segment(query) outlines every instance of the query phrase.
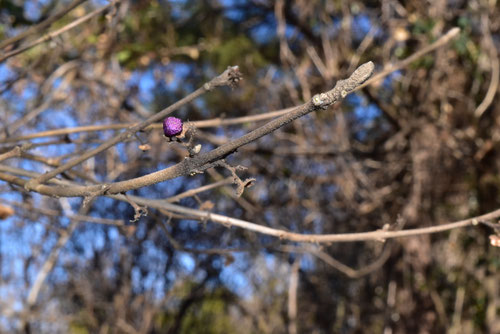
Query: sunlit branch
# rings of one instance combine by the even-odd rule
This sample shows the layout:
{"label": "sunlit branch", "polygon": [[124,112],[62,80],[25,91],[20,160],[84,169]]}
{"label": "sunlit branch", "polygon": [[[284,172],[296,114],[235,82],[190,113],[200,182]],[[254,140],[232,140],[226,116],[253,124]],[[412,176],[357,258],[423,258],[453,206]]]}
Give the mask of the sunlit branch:
{"label": "sunlit branch", "polygon": [[[445,232],[451,230],[471,226],[475,226],[485,221],[493,220],[500,217],[500,209],[491,212],[483,215],[451,223],[414,229],[395,231],[378,230],[369,232],[333,234],[302,234],[268,227],[242,220],[221,215],[201,210],[187,208],[169,203],[159,200],[148,200],[138,197],[130,196],[136,202],[142,205],[147,205],[154,208],[163,208],[172,212],[185,214],[189,216],[212,221],[227,227],[237,227],[252,231],[257,233],[271,236],[290,241],[310,243],[329,243],[346,242],[369,241],[384,241],[390,239]],[[120,195],[113,195],[112,198],[121,199]],[[0,173],[0,179],[4,178]]]}
{"label": "sunlit branch", "polygon": [[[500,209],[491,212],[486,214],[451,223],[434,226],[412,229],[395,231],[379,230],[369,232],[353,233],[331,234],[303,234],[264,226],[247,221],[201,210],[188,208],[181,206],[165,202],[165,200],[147,199],[135,196],[128,196],[129,200],[123,195],[105,195],[108,197],[127,202],[132,199],[135,203],[157,209],[162,209],[171,212],[185,215],[190,218],[197,219],[204,221],[209,220],[227,227],[238,227],[243,229],[289,241],[308,243],[328,243],[368,241],[376,241],[383,242],[390,239],[445,232],[450,230],[472,226],[476,226],[485,222],[500,218]],[[27,181],[14,175],[0,172],[0,180],[23,187]],[[0,170],[12,172],[16,172],[20,175],[34,177],[36,173],[15,169],[0,165]],[[70,187],[76,183],[54,179],[51,182]],[[41,194],[45,194],[42,188]]]}

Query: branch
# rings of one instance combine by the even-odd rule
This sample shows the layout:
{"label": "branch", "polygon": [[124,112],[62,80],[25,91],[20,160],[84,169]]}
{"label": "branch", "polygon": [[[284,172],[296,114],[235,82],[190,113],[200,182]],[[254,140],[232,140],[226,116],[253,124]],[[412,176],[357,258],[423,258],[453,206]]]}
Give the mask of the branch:
{"label": "branch", "polygon": [[[20,202],[7,200],[4,198],[0,198],[0,220],[2,217],[2,204],[6,204],[12,206],[17,207],[23,210],[23,212],[35,213],[47,216],[57,217],[61,217],[61,211],[48,208],[44,207],[35,207],[31,205],[26,202]],[[76,220],[74,221],[89,223],[105,225],[111,225],[121,227],[125,226],[124,220],[118,219],[113,219],[103,218],[85,215],[74,213],[70,214],[66,213],[66,217],[71,221]],[[11,208],[12,212],[9,214],[11,215],[15,212]]]}
{"label": "branch", "polygon": [[32,147],[32,143],[26,143],[21,146],[17,146],[5,153],[0,154],[0,162],[4,160],[6,160],[13,157],[17,157],[21,156],[24,152]]}
{"label": "branch", "polygon": [[24,148],[20,146],[17,146],[5,153],[0,154],[0,162],[4,160],[5,160],[9,159],[13,157],[17,157],[21,156],[22,151],[27,148]]}
{"label": "branch", "polygon": [[312,99],[312,103],[317,107],[322,109],[326,109],[333,104],[339,100],[344,98],[350,93],[359,87],[369,79],[373,73],[374,69],[374,64],[370,61],[358,67],[348,79],[338,81],[334,88],[327,92],[315,95]]}
{"label": "branch", "polygon": [[74,0],[64,8],[52,16],[22,32],[17,35],[5,40],[0,43],[0,50],[23,39],[31,34],[39,33],[39,32],[48,27],[53,23],[58,20],[64,16],[73,9],[86,1],[87,0]]}
{"label": "branch", "polygon": [[[358,90],[379,80],[398,70],[405,68],[411,63],[426,54],[433,51],[438,48],[445,45],[459,34],[460,29],[455,27],[436,41],[418,51],[399,63],[386,66],[382,72],[378,73],[354,90]],[[74,133],[121,129],[134,126],[138,123],[128,124],[94,125],[63,129],[51,130],[28,135],[0,140],[0,143],[5,143],[44,137],[69,134]],[[198,128],[211,127],[226,125],[230,125],[265,120],[286,114],[294,108],[288,108],[262,114],[249,116],[225,119],[218,118],[214,119],[197,121],[191,121],[192,124]],[[157,129],[161,128],[163,124],[152,124],[143,130]]]}
{"label": "branch", "polygon": [[78,220],[73,220],[69,226],[66,230],[62,230],[57,242],[39,271],[31,288],[28,294],[26,302],[28,309],[32,308],[35,304],[37,300],[40,291],[47,277],[50,273],[55,265],[59,256],[60,251],[71,237],[79,222]]}
{"label": "branch", "polygon": [[193,189],[184,192],[165,199],[166,202],[171,203],[179,202],[180,200],[184,198],[193,196],[201,192],[202,192],[219,187],[226,185],[232,184],[233,182],[232,178],[227,178],[220,181]]}
{"label": "branch", "polygon": [[[0,143],[9,143],[38,138],[71,134],[85,132],[94,132],[106,130],[119,130],[135,126],[140,123],[118,123],[120,124],[96,125],[92,125],[59,129],[49,130],[22,136],[0,139]],[[283,115],[294,109],[293,106],[292,108],[288,108],[255,115],[230,118],[218,118],[196,121],[190,121],[190,124],[197,128],[206,128],[229,125],[239,124],[266,120]],[[162,123],[154,123],[144,128],[143,131],[148,131],[162,128]]]}
{"label": "branch", "polygon": [[376,260],[365,266],[359,269],[354,269],[337,260],[324,251],[322,251],[320,247],[310,247],[312,246],[304,247],[286,245],[279,248],[276,250],[291,253],[295,253],[310,254],[316,257],[351,279],[358,279],[379,269],[387,261],[391,254],[391,248],[386,244],[382,253]]}
{"label": "branch", "polygon": [[[379,241],[383,242],[390,239],[437,233],[470,226],[476,226],[482,222],[496,219],[500,217],[500,209],[491,212],[486,214],[451,223],[434,226],[412,229],[395,231],[379,230],[369,232],[353,233],[331,234],[302,234],[279,229],[271,228],[246,221],[200,210],[188,208],[164,202],[163,200],[150,200],[134,196],[128,196],[139,204],[146,205],[157,209],[161,208],[175,213],[184,214],[194,218],[213,221],[227,227],[238,227],[261,234],[276,237],[281,239],[295,242],[314,243],[328,243],[347,242],[370,241]],[[120,195],[108,196],[122,201]],[[4,176],[0,172],[0,180]]]}
{"label": "branch", "polygon": [[257,179],[253,178],[248,178],[244,180],[240,180],[242,179],[237,175],[237,170],[246,170],[246,167],[240,166],[239,165],[234,167],[230,165],[223,159],[219,161],[218,160],[217,165],[218,165],[225,168],[230,171],[231,175],[232,173],[233,182],[237,187],[236,191],[236,195],[239,199],[243,193],[245,188],[251,187]]}
{"label": "branch", "polygon": [[[242,220],[208,212],[201,210],[193,209],[165,202],[165,200],[147,199],[135,196],[128,196],[128,198],[138,204],[175,213],[181,214],[204,221],[209,220],[227,227],[238,227],[261,234],[276,237],[282,239],[296,242],[313,243],[358,242],[357,241],[384,241],[390,239],[437,233],[470,226],[476,226],[481,223],[484,224],[488,221],[500,218],[500,209],[491,212],[486,214],[451,223],[435,226],[414,229],[394,231],[380,230],[368,232],[336,234],[302,234],[268,227]],[[24,187],[26,180],[16,176],[0,172],[0,179],[19,186]],[[32,177],[39,174],[23,170],[19,170],[0,165],[0,170],[6,170],[10,172],[16,172],[20,175]],[[76,183],[54,179],[50,182],[69,187],[75,186]],[[121,195],[105,195],[108,197],[128,203],[127,197]]]}
{"label": "branch", "polygon": [[4,62],[7,59],[30,49],[40,44],[50,40],[71,29],[89,20],[105,11],[111,7],[114,6],[114,2],[109,4],[86,15],[57,30],[37,39],[33,42],[25,46],[19,48],[7,53],[0,57],[0,63]]}
{"label": "branch", "polygon": [[[57,168],[50,172],[46,173],[35,179],[30,180],[26,187],[27,190],[35,190],[36,187],[61,173],[102,152],[122,141],[131,137],[137,132],[142,130],[153,123],[163,119],[169,114],[195,99],[206,92],[211,90],[216,87],[229,85],[233,85],[242,78],[237,66],[230,67],[220,75],[216,77],[209,82],[205,83],[202,87],[151,117],[145,121],[135,125],[96,148],[87,152],[80,157],[74,159]],[[99,189],[87,189],[80,187],[77,196],[83,196],[85,192],[92,193]],[[123,187],[121,192],[130,190]],[[63,197],[70,197],[72,196],[60,195]]]}
{"label": "branch", "polygon": [[403,60],[395,64],[391,64],[385,67],[385,68],[382,72],[378,73],[354,90],[358,90],[363,88],[366,86],[378,81],[386,76],[391,73],[406,67],[414,61],[426,54],[440,47],[445,45],[454,38],[460,33],[460,28],[454,27],[444,35],[437,40],[433,43],[425,47]]}
{"label": "branch", "polygon": [[297,334],[297,293],[299,282],[299,273],[301,257],[302,256],[298,256],[294,261],[291,267],[291,271],[289,279],[288,300],[288,318],[289,322],[288,327],[288,333],[293,334]]}
{"label": "branch", "polygon": [[495,44],[492,38],[491,33],[489,26],[490,21],[487,14],[482,14],[482,30],[484,37],[485,48],[486,48],[489,54],[491,66],[491,77],[489,86],[486,94],[483,100],[477,108],[475,109],[474,114],[479,119],[485,111],[486,111],[493,101],[498,89],[500,72],[500,62]]}
{"label": "branch", "polygon": [[[113,194],[122,193],[186,175],[190,175],[194,171],[203,171],[219,160],[223,159],[241,147],[250,143],[266,135],[311,112],[321,110],[342,99],[369,78],[373,72],[374,66],[371,61],[360,66],[348,79],[339,81],[331,91],[314,96],[310,102],[295,108],[285,115],[273,120],[243,136],[220,146],[213,150],[183,161],[171,167],[133,179],[109,184],[106,194]],[[180,106],[200,95],[205,91],[211,89],[217,81],[221,85],[231,83],[240,79],[237,67],[231,67],[222,74],[193,93],[142,123],[137,125],[100,146],[52,171],[34,179],[25,184],[25,189],[32,190],[51,196],[68,197],[88,196],[102,190],[100,185],[90,186],[56,187],[42,185],[42,183],[98,153],[129,137],[134,133],[161,119]]]}

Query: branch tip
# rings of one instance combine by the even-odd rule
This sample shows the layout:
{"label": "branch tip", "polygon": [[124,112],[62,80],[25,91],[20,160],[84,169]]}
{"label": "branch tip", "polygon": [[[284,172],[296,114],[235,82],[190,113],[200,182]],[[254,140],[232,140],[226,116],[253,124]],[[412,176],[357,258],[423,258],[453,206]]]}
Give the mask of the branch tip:
{"label": "branch tip", "polygon": [[368,62],[363,64],[357,68],[347,80],[351,80],[358,86],[362,84],[367,80],[370,78],[374,71],[374,63],[371,61]]}
{"label": "branch tip", "polygon": [[339,80],[336,84],[334,88],[328,92],[317,94],[313,96],[312,101],[313,105],[319,109],[326,109],[332,104],[346,97],[347,95],[360,86],[371,77],[374,71],[374,63],[370,61],[360,66],[352,73],[350,77],[344,80]]}
{"label": "branch tip", "polygon": [[243,76],[239,70],[239,66],[228,66],[228,68],[221,74],[203,86],[205,90],[209,91],[215,87],[228,85],[232,88],[236,87],[239,82],[243,79]]}

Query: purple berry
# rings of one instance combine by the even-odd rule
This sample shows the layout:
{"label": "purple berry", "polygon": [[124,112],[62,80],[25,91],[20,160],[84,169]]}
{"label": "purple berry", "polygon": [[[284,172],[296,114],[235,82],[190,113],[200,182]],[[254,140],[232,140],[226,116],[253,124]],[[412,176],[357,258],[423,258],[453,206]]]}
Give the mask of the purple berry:
{"label": "purple berry", "polygon": [[163,122],[163,127],[164,135],[167,137],[172,137],[177,135],[181,133],[183,129],[183,123],[181,119],[174,117],[167,117]]}

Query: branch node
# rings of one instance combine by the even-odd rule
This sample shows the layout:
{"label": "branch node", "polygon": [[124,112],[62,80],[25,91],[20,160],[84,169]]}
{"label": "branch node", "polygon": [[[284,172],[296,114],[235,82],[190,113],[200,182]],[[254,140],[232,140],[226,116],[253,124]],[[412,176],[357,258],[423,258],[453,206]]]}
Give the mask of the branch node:
{"label": "branch node", "polygon": [[217,161],[217,165],[223,167],[227,169],[231,172],[233,179],[233,183],[237,186],[236,193],[237,197],[241,197],[245,189],[252,186],[256,180],[255,178],[248,178],[244,180],[243,180],[238,176],[236,172],[237,170],[239,171],[246,170],[247,168],[243,166],[239,165],[234,167],[230,165],[223,160]]}
{"label": "branch node", "polygon": [[215,87],[228,85],[232,88],[235,88],[239,82],[243,77],[240,71],[238,66],[228,66],[228,68],[221,74],[209,82],[204,84],[203,86],[205,90],[210,91]]}
{"label": "branch node", "polygon": [[200,144],[195,144],[197,129],[192,123],[188,123],[187,122],[186,129],[182,135],[184,137],[188,139],[187,143],[181,142],[181,144],[187,148],[189,155],[190,159],[191,158],[195,156],[201,151],[202,145]]}
{"label": "branch node", "polygon": [[129,220],[130,223],[134,223],[138,221],[143,216],[147,216],[148,212],[148,210],[146,206],[141,206],[139,205],[129,198],[127,194],[123,193],[124,196],[126,201],[133,207],[134,211],[134,218]]}
{"label": "branch node", "polygon": [[[233,226],[231,224],[228,220],[225,220],[221,221],[221,224],[227,228],[229,229]],[[210,219],[210,216],[207,216],[207,220]]]}
{"label": "branch node", "polygon": [[36,191],[37,186],[41,184],[35,179],[30,179],[24,184],[24,188],[27,192]]}
{"label": "branch node", "polygon": [[112,187],[111,186],[110,184],[102,184],[99,190],[94,192],[88,193],[84,198],[82,205],[83,208],[87,208],[87,207],[91,201],[92,201],[98,196],[105,195],[107,191],[108,190]]}

